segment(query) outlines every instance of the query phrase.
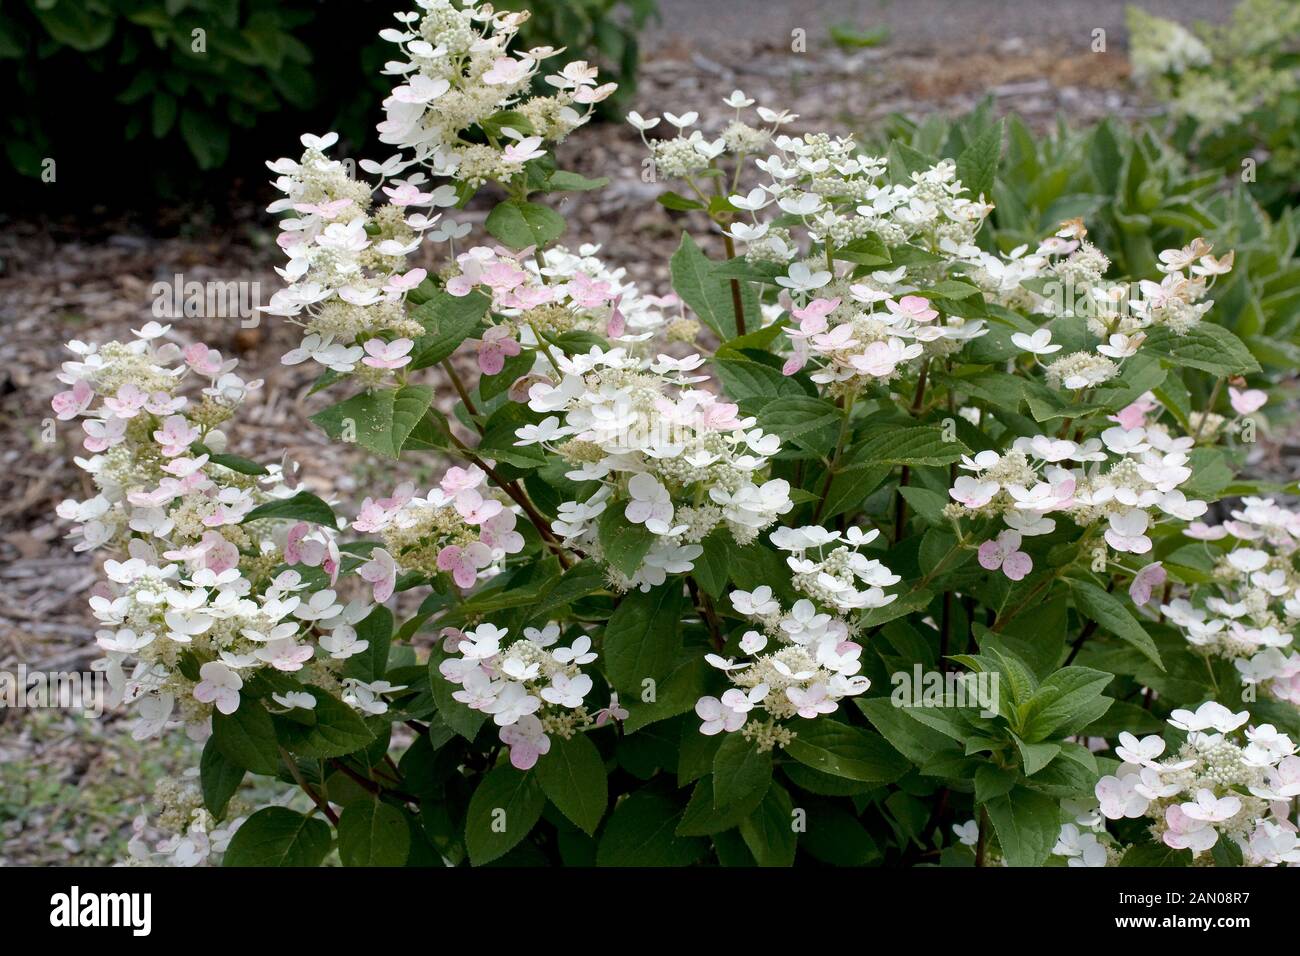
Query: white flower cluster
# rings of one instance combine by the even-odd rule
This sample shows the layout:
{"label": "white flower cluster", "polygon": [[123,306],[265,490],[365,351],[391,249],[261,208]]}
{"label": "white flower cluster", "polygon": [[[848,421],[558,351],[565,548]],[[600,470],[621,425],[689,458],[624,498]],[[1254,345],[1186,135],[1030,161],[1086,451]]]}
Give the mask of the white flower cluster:
{"label": "white flower cluster", "polygon": [[[200,342],[186,347],[162,341],[170,329],[150,322],[130,344],[112,342],[100,348],[72,342],[78,360],[64,364],[59,379],[73,387],[56,395],[52,403],[60,420],[85,416],[86,446],[95,456],[76,462],[90,474],[100,493],[86,502],[64,501],[58,515],[78,525],[70,534],[79,550],[109,547],[125,560],[108,559],[89,605],[101,627],[95,638],[107,656],[101,663],[118,698],[137,702],[141,718],[134,733],[141,739],[161,732],[179,706],[179,717],[199,732],[214,708],[228,715],[237,709],[245,679],[265,669],[302,673],[310,684],[336,686],[335,663],[365,649],[353,626],[371,610],[365,602],[339,603],[334,587],[342,566],[336,529],[280,518],[248,518],[253,508],[293,494],[281,481],[279,466],[267,469],[219,455],[227,440],[219,428],[251,387],[233,372],[234,364]],[[197,400],[180,392],[190,374],[208,381]],[[314,706],[310,694],[303,694],[289,706]],[[308,575],[284,564],[320,570]]]}
{"label": "white flower cluster", "polygon": [[[440,217],[415,210],[456,204],[456,192],[448,185],[425,191],[426,175],[420,171],[383,189],[390,202],[373,209],[370,186],[353,178],[345,164],[325,157],[324,150],[338,141],[335,133],[302,136],[305,152],[299,161],[283,158],[267,165],[279,176],[273,185],[286,195],[268,206],[269,213],[292,212],[281,221],[278,243],[289,259],[287,267],[276,270],[290,285],[274,293],[264,312],[289,319],[306,332],[300,346],[285,354],[282,361],[290,366],[310,360],[335,373],[356,374],[368,386],[377,385],[410,362],[414,338],[425,330],[406,314],[406,295],[427,278],[425,269],[406,269],[406,257],[421,246],[426,232],[434,228]],[[435,241],[452,238],[442,230],[431,234]]]}
{"label": "white flower cluster", "polygon": [[1161,607],[1167,619],[1183,630],[1185,637],[1197,652],[1233,660],[1244,685],[1260,687],[1277,699],[1300,707],[1300,653],[1293,648],[1293,636],[1300,619],[1300,576],[1293,562],[1300,545],[1300,515],[1270,499],[1247,497],[1222,525],[1210,526],[1197,522],[1184,533],[1215,549],[1214,583],[1205,594],[1176,599]]}
{"label": "white flower cluster", "polygon": [[376,585],[376,601],[389,597],[397,570],[414,571],[433,578],[439,571],[449,573],[458,587],[471,588],[480,578],[493,576],[506,556],[521,552],[525,539],[515,530],[518,514],[487,486],[487,475],[477,466],[449,468],[436,487],[423,498],[414,495],[414,486],[408,483],[399,486],[389,498],[366,498],[352,527],[359,532],[381,534],[385,547],[371,551],[371,563],[357,572]]}
{"label": "white flower cluster", "polygon": [[1078,442],[1045,435],[1017,438],[1006,453],[987,450],[962,458],[958,468],[970,473],[957,478],[949,492],[953,502],[946,507],[950,518],[1001,516],[1008,529],[980,547],[979,561],[988,571],[1000,569],[1013,580],[1019,580],[1032,570],[1032,561],[1019,547],[1024,537],[1051,533],[1055,528],[1054,512],[1065,514],[1082,527],[1105,521],[1103,540],[1116,552],[1144,555],[1153,549],[1148,533],[1154,523],[1166,518],[1188,522],[1206,513],[1207,503],[1189,498],[1177,487],[1192,478],[1188,457],[1194,441],[1189,437],[1174,438],[1161,423],[1147,423],[1147,415],[1158,406],[1147,395],[1114,417],[1118,424],[1103,431],[1100,437]]}
{"label": "white flower cluster", "polygon": [[529,89],[543,62],[562,51],[544,46],[513,54],[508,47],[530,13],[494,10],[490,4],[464,4],[461,10],[449,0],[418,0],[422,12],[396,13],[400,28],[382,31],[380,37],[397,45],[404,59],[386,62],[383,72],[402,81],[384,102],[385,118],[377,127],[382,142],[410,151],[409,157],[397,156],[384,165],[393,173],[413,164],[427,164],[435,175],[450,176],[475,187],[489,180],[506,182],[521,171],[525,162],[544,154],[543,143],[557,143],[588,120],[591,107],[615,92],[615,84],[596,85],[597,70],[583,61],[573,61],[543,79],[555,92],[549,96],[528,96]]}
{"label": "white flower cluster", "polygon": [[692,387],[707,377],[691,374],[705,362],[699,354],[677,359],[660,353],[655,359],[631,357],[623,347],[604,351],[594,346],[587,354],[554,357],[563,377],[558,385],[549,381],[534,383],[529,391],[529,408],[549,415],[541,423],[517,428],[518,445],[541,444],[574,467],[566,476],[575,482],[600,482],[600,488],[583,501],[562,502],[553,529],[567,545],[597,556],[604,555],[599,531],[600,519],[607,509],[617,509],[628,524],[642,526],[655,536],[639,567],[630,575],[610,567],[610,581],[618,589],[646,589],[664,582],[667,575],[688,572],[703,549],[699,542],[716,529],[723,528],[742,546],[793,508],[788,481],[762,478],[770,458],[780,451],[780,439],[757,428],[754,419],[737,417],[737,405],[720,401],[712,392]]}
{"label": "white flower cluster", "polygon": [[[1089,331],[1101,340],[1094,349],[1074,352],[1052,360],[1045,368],[1048,385],[1076,392],[1090,389],[1116,378],[1124,360],[1136,355],[1151,327],[1164,326],[1181,335],[1193,328],[1214,304],[1205,298],[1217,277],[1232,270],[1235,254],[1214,258],[1211,245],[1199,238],[1183,248],[1163,250],[1159,255],[1162,281],[1141,280],[1135,289],[1128,283],[1104,279],[1110,261],[1088,241],[1081,221],[1065,222],[1057,233],[1042,242],[1034,253],[1027,255],[1024,245],[1001,258],[981,252],[979,268],[970,275],[986,292],[1003,303],[1048,316],[1085,317]],[[1062,349],[1046,326],[1029,333],[1013,333],[1011,343],[1040,361]]]}
{"label": "white flower cluster", "polygon": [[[520,354],[524,346],[550,351],[547,341],[572,332],[594,333],[631,348],[666,329],[669,339],[694,340],[699,324],[682,319],[667,320],[662,309],[680,304],[676,296],[641,295],[635,283],[627,280],[625,268],[612,269],[596,256],[600,246],[583,245],[576,254],[559,245],[540,252],[531,247],[515,254],[498,247],[475,246],[455,259],[459,271],[447,280],[446,290],[459,298],[478,290],[491,297],[491,315],[497,319],[476,342],[479,370],[488,376],[502,372],[506,359]],[[544,369],[546,365],[539,354],[535,364]]]}
{"label": "white flower cluster", "polygon": [[491,715],[503,744],[507,746],[511,763],[518,769],[529,770],[551,747],[550,733],[566,739],[594,724],[583,703],[594,681],[580,669],[598,658],[587,635],[578,633],[567,646],[560,646],[561,628],[552,622],[543,628],[526,627],[522,636],[506,643],[508,631],[485,622],[469,632],[449,630],[444,635],[448,650],[461,656],[445,658],[438,667],[443,677],[460,688],[452,693],[455,699],[472,709]]}
{"label": "white flower cluster", "polygon": [[[676,138],[651,141],[644,134],[662,121],[632,113],[627,119],[640,130],[661,174],[684,178],[701,201],[705,196],[695,177],[727,155],[736,162],[727,205],[750,220],[731,220],[724,229],[728,240],[742,244],[746,260],[784,269],[774,280],[803,306],[792,310],[798,325],[786,330],[795,347],[784,371],[791,375],[814,357],[819,366],[811,378],[838,394],[853,394],[876,380],[893,378],[899,368],[927,353],[948,354],[987,330],[983,322],[949,314],[942,319],[924,295],[927,286],[979,261],[980,251],[972,242],[992,206],[968,197],[949,160],[912,174],[910,183],[885,183],[886,159],[863,154],[854,139],[817,133],[788,137],[777,130],[797,116],[758,107],[762,129],[745,124],[740,113],[754,102],[738,90],[725,100],[737,113],[720,138],[710,141],[696,128],[698,113],[662,117],[679,130]],[[856,275],[855,264],[878,238],[890,246],[912,244],[930,255],[934,262]],[[750,155],[762,181],[742,193],[741,179]],[[853,254],[837,259],[836,250]]]}
{"label": "white flower cluster", "polygon": [[1140,738],[1121,732],[1115,752],[1122,762],[1115,774],[1102,777],[1094,788],[1102,813],[1108,820],[1150,818],[1152,836],[1173,849],[1190,849],[1195,856],[1213,848],[1222,836],[1239,845],[1246,865],[1300,865],[1300,839],[1291,816],[1294,798],[1300,794],[1300,758],[1291,739],[1269,724],[1246,727],[1242,736],[1236,734],[1251,719],[1248,712],[1235,713],[1212,700],[1193,710],[1175,709],[1167,722],[1187,735],[1177,752],[1161,760],[1168,745],[1158,734]]}
{"label": "white flower cluster", "polygon": [[[901,579],[878,561],[859,552],[880,534],[853,527],[841,532],[810,526],[778,529],[769,536],[776,547],[788,552],[794,587],[809,597],[798,599],[787,613],[766,584],[751,592],[736,590],[729,595],[734,610],[756,622],[762,630],[748,630],[738,644],[746,659],[740,662],[711,653],[705,658],[737,686],[719,697],[705,696],[696,702],[696,713],[703,721],[701,732],[708,735],[739,730],[764,750],[787,744],[796,731],[779,723],[796,716],[809,719],[835,711],[842,698],[864,693],[870,681],[860,674],[862,646],[852,639],[857,625],[847,617],[855,611],[883,607],[897,598],[883,591]],[[758,720],[754,710],[765,711],[768,720]]]}

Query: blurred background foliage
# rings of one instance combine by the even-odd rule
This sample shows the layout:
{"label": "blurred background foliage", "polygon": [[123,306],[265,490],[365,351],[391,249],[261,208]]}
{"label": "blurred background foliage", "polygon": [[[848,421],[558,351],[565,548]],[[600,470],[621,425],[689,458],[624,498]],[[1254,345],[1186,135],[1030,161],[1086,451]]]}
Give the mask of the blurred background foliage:
{"label": "blurred background foliage", "polygon": [[[391,87],[378,72],[394,48],[376,35],[393,24],[394,0],[0,0],[0,84],[8,95],[0,112],[5,148],[4,177],[40,177],[46,158],[55,160],[57,178],[82,200],[103,189],[110,170],[132,169],[137,175],[112,185],[162,199],[187,199],[227,188],[242,176],[257,176],[264,158],[296,153],[296,129],[338,130],[354,156],[371,147],[375,109]],[[497,8],[535,9],[521,36],[521,48],[550,44],[598,64],[603,74],[620,83],[620,96],[601,105],[618,111],[634,91],[638,58],[637,33],[656,12],[654,0],[549,0],[541,4],[507,0]]]}

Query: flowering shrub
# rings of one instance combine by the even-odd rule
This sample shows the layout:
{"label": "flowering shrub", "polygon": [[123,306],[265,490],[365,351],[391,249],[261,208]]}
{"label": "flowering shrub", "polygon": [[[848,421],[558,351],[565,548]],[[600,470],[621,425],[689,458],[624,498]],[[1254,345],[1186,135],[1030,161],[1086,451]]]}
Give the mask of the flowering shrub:
{"label": "flowering shrub", "polygon": [[[237,405],[253,389],[217,351],[152,322],[130,343],[74,344],[53,404],[61,420],[82,419],[95,498],[61,506],[77,549],[111,553],[92,604],[112,686],[139,711],[138,737],[185,731],[204,743],[198,779],[163,788],[165,841],[134,840],[137,859],[188,863],[406,865],[541,861],[633,865],[836,863],[1070,865],[1162,860],[1257,864],[1296,863],[1295,655],[1297,518],[1235,472],[1265,418],[1273,383],[1238,336],[1215,322],[1215,293],[1235,257],[1200,238],[1159,252],[1151,275],[1117,274],[1080,219],[1017,246],[996,244],[986,227],[1002,143],[997,128],[940,162],[898,148],[874,157],[850,138],[785,131],[796,118],[734,92],[716,138],[696,113],[628,117],[644,138],[665,205],[693,217],[670,266],[674,290],[641,291],[587,245],[560,246],[567,225],[544,196],[603,184],[557,168],[553,148],[613,91],[583,62],[544,67],[556,50],[511,50],[524,15],[427,0],[384,35],[400,50],[380,135],[399,151],[351,179],[326,136],[304,136],[302,157],[275,161],[286,285],[268,309],[303,332],[283,362],[319,364],[317,387],[339,399],[312,419],[333,437],[389,459],[437,454],[452,460],[434,489],[376,488],[357,506],[286,485],[286,471],[226,453]],[[495,197],[484,245],[468,245],[454,210],[478,192]],[[279,781],[283,794],[260,807],[241,786],[249,773]],[[1207,524],[1212,501],[1246,494],[1221,525]],[[451,418],[432,404],[439,378],[459,397]],[[406,260],[418,248],[438,263],[432,273]]]}

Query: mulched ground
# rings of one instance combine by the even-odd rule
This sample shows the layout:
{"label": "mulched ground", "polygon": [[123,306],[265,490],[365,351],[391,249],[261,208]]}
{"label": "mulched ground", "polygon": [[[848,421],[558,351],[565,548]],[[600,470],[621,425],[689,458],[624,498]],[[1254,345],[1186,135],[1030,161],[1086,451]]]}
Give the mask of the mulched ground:
{"label": "mulched ground", "polygon": [[[51,444],[43,440],[65,339],[121,339],[150,318],[153,283],[182,272],[186,280],[260,281],[265,299],[277,286],[274,230],[251,203],[234,212],[235,226],[214,229],[202,214],[182,209],[154,236],[129,223],[88,216],[72,222],[8,222],[0,232],[0,549],[0,670],[82,670],[96,656],[85,598],[96,577],[93,558],[73,554],[52,511],[59,500],[91,494],[90,485],[72,463],[81,432],[61,423]],[[1137,119],[1145,110],[1128,85],[1123,55],[1082,53],[1069,48],[1011,39],[953,56],[930,48],[842,50],[822,41],[800,55],[768,42],[739,42],[706,55],[671,39],[657,43],[653,62],[644,65],[635,107],[643,113],[699,109],[706,123],[721,124],[729,111],[720,100],[737,86],[768,106],[788,108],[801,116],[797,127],[864,131],[889,114],[962,113],[990,93],[1000,111],[1017,111],[1036,127],[1049,125],[1059,113],[1078,123],[1106,116]],[[141,745],[129,739],[129,721],[111,713],[98,722],[60,712],[0,711],[0,863],[109,863],[120,857],[133,818],[145,804],[155,778],[196,764],[194,749],[181,740]],[[316,492],[351,496],[360,489],[392,487],[394,471],[331,445],[304,419],[329,399],[306,395],[310,372],[279,365],[278,357],[297,342],[289,327],[272,323],[242,331],[235,320],[212,320],[202,326],[177,323],[176,332],[241,357],[245,376],[266,378],[266,386],[240,417],[232,451],[275,461],[287,450]],[[659,292],[667,291],[667,261],[690,220],[653,203],[659,187],[639,181],[643,148],[631,127],[610,124],[585,128],[564,146],[562,166],[613,179],[608,189],[564,200],[572,241],[600,242],[607,258]],[[403,463],[399,470],[426,485],[441,470],[438,462]],[[486,207],[468,211],[481,224]]]}

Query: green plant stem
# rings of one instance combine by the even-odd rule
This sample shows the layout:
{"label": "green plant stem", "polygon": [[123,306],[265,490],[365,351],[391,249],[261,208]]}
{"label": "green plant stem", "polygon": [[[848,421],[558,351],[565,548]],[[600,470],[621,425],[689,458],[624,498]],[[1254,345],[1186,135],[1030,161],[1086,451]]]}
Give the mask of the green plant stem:
{"label": "green plant stem", "polygon": [[337,827],[338,821],[338,816],[324,799],[312,789],[303,777],[294,759],[283,746],[279,748],[281,756],[297,784],[310,798],[332,824]]}

